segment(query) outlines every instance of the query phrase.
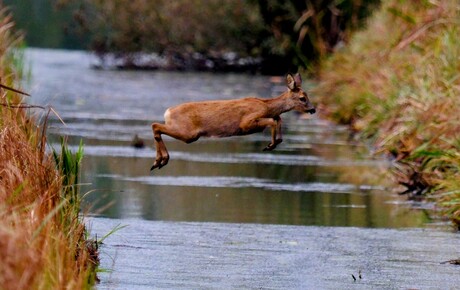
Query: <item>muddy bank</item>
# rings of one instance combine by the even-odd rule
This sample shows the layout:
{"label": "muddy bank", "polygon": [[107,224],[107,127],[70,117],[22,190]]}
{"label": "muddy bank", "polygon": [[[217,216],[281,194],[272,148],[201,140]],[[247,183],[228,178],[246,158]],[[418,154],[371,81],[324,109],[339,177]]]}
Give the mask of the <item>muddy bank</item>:
{"label": "muddy bank", "polygon": [[315,227],[274,225],[164,222],[95,218],[88,221],[92,226],[92,234],[101,236],[120,223],[128,226],[107,239],[102,248],[102,268],[112,269],[113,273],[100,273],[101,282],[97,289],[252,289],[372,289],[453,289],[460,285],[459,266],[441,263],[459,256],[460,234],[433,230],[411,229],[398,230],[392,229],[371,229],[348,227]]}

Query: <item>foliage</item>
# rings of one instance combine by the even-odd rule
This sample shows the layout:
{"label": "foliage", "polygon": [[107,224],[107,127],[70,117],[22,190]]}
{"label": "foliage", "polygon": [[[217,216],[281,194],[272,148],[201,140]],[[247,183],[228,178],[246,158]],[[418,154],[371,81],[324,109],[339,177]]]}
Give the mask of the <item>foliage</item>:
{"label": "foliage", "polygon": [[222,58],[231,52],[243,57],[256,56],[259,39],[256,37],[263,26],[256,6],[247,1],[240,0],[232,1],[210,0],[182,0],[174,1],[158,0],[154,1],[142,0],[59,0],[58,5],[73,5],[76,9],[74,17],[84,32],[92,35],[91,49],[102,56],[109,52],[123,58],[128,66],[135,61],[138,52],[154,52],[166,57],[173,67],[177,61],[190,59],[195,55],[202,55],[202,58]]}
{"label": "foliage", "polygon": [[283,71],[292,70],[297,67],[310,68],[322,59],[334,51],[338,44],[348,41],[348,36],[350,32],[357,29],[361,26],[364,19],[366,19],[379,3],[379,0],[308,0],[304,1],[288,0],[258,0],[261,13],[265,22],[270,29],[271,36],[265,39],[263,49],[271,61],[270,66],[281,66]]}
{"label": "foliage", "polygon": [[24,38],[27,45],[36,47],[59,48],[82,49],[86,48],[88,40],[85,36],[77,37],[76,30],[76,26],[69,22],[69,19],[72,19],[72,12],[70,9],[57,11],[53,4],[55,0],[0,0],[7,7],[8,7],[13,16],[16,27],[24,32]]}
{"label": "foliage", "polygon": [[322,112],[336,121],[348,124],[363,137],[373,140],[379,151],[388,153],[395,158],[395,175],[398,181],[407,188],[406,192],[415,195],[431,192],[450,218],[460,225],[460,181],[458,177],[460,172],[460,111],[460,43],[458,39],[460,32],[460,6],[457,0],[437,1],[393,0],[383,2],[382,7],[368,23],[368,29],[355,34],[348,46],[323,63],[320,84],[315,93],[321,96]]}
{"label": "foliage", "polygon": [[80,207],[80,196],[78,179],[79,177],[79,172],[83,155],[83,144],[81,140],[78,150],[75,154],[72,153],[67,144],[66,139],[61,137],[61,146],[59,154],[54,148],[53,150],[53,156],[58,170],[62,176],[62,185],[61,198],[73,206],[64,208],[61,212],[61,217],[63,225],[71,224],[73,219],[77,219]]}
{"label": "foliage", "polygon": [[[44,128],[38,127],[27,111],[29,107],[19,95],[10,91],[0,90],[0,265],[0,284],[2,289],[89,289],[94,282],[94,268],[97,256],[95,252],[89,250],[88,241],[84,239],[85,227],[75,213],[78,213],[78,205],[70,203],[62,195],[66,188],[61,185],[65,178],[56,168],[51,156],[45,152],[46,140]],[[0,16],[0,76],[2,84],[12,87],[18,87],[22,70],[18,65],[22,64],[21,55],[17,53],[22,38],[13,32],[14,25],[6,11],[1,9]]]}
{"label": "foliage", "polygon": [[309,0],[305,1],[285,0],[254,0],[250,1],[192,0],[167,1],[163,0],[150,1],[146,0],[56,0],[59,6],[68,5],[73,6],[75,10],[74,17],[85,35],[90,34],[92,38],[91,49],[103,56],[109,52],[114,53],[126,63],[135,63],[139,52],[154,52],[167,57],[171,67],[175,66],[181,61],[186,62],[198,57],[194,62],[233,58],[235,54],[239,58],[253,57],[264,59],[263,70],[267,73],[283,74],[298,67],[310,67],[319,59],[333,51],[337,44],[346,40],[350,30],[358,28],[364,18],[368,16],[379,0]]}

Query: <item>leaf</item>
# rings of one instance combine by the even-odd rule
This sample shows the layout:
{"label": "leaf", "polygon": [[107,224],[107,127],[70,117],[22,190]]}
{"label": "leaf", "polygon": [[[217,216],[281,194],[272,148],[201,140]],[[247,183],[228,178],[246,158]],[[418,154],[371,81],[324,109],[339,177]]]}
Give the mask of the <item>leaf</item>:
{"label": "leaf", "polygon": [[98,241],[97,242],[98,244],[102,244],[105,239],[116,232],[128,226],[129,225],[124,225],[118,224],[118,225],[114,227],[110,232],[105,235]]}

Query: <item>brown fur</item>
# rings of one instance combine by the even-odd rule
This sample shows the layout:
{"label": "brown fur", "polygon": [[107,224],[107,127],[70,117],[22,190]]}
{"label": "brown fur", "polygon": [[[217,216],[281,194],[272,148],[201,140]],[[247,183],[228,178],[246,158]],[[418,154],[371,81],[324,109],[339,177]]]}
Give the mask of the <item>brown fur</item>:
{"label": "brown fur", "polygon": [[306,93],[302,90],[300,75],[293,76],[288,74],[286,78],[288,91],[273,99],[247,98],[240,99],[196,102],[186,103],[167,109],[165,113],[165,124],[153,123],[152,127],[156,149],[156,159],[151,170],[165,166],[169,160],[169,154],[160,135],[165,134],[187,143],[191,143],[202,137],[225,137],[251,134],[262,131],[267,127],[271,127],[271,143],[263,150],[273,150],[282,141],[281,130],[281,120],[280,115],[285,112],[293,110],[314,113],[315,109],[310,102]]}

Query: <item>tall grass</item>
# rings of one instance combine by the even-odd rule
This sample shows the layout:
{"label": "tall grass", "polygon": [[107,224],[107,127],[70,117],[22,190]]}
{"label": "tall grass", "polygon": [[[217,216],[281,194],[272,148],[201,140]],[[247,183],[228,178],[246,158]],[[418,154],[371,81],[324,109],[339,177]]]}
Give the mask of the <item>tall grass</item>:
{"label": "tall grass", "polygon": [[[89,289],[94,282],[94,266],[97,260],[87,245],[91,244],[85,239],[85,228],[78,216],[79,204],[67,197],[69,188],[75,188],[77,181],[71,174],[77,173],[73,168],[73,173],[64,172],[61,165],[57,168],[52,156],[46,153],[46,139],[43,128],[38,127],[28,112],[21,96],[11,91],[1,90],[0,97],[0,289]],[[13,32],[14,25],[6,11],[3,8],[0,12],[0,76],[2,83],[11,87],[17,87],[20,82],[22,68],[18,65],[22,64],[21,55],[18,51],[22,38]],[[67,151],[61,154],[58,158],[69,159],[70,167],[77,168],[80,156]]]}
{"label": "tall grass", "polygon": [[[61,198],[68,203],[76,206],[69,207],[67,211],[62,212],[62,217],[64,224],[71,223],[73,219],[78,217],[80,207],[79,176],[79,171],[83,156],[83,145],[81,140],[80,146],[74,155],[68,147],[65,138],[61,138],[61,146],[60,151],[53,149],[53,156],[58,169],[63,177],[62,184]],[[68,222],[63,220],[69,218]]]}
{"label": "tall grass", "polygon": [[372,140],[378,150],[388,154],[395,159],[394,174],[399,183],[406,187],[406,192],[413,196],[427,194],[437,200],[440,207],[444,209],[444,214],[460,226],[460,43],[460,3],[456,0],[436,1],[391,0],[383,1],[381,9],[369,20],[367,29],[356,33],[348,45],[328,60],[324,62],[320,76],[321,80],[316,92],[321,98],[323,112],[329,117],[340,123],[347,124],[363,138]]}

